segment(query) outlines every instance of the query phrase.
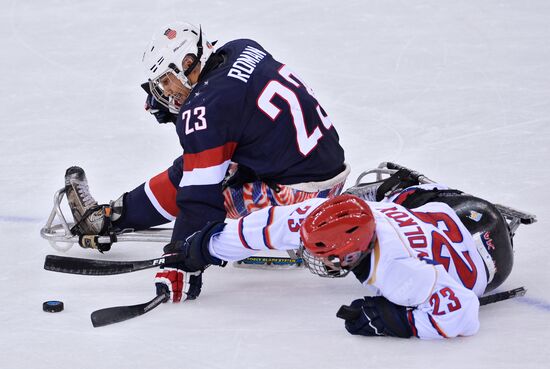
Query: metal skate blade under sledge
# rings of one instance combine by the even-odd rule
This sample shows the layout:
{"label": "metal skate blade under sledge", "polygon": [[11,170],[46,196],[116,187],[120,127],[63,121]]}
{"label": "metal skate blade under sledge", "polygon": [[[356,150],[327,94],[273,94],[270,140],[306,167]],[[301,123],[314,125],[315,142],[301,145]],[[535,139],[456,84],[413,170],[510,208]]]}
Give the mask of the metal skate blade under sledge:
{"label": "metal skate blade under sledge", "polygon": [[389,162],[381,162],[378,167],[367,171],[362,172],[358,177],[356,181],[355,186],[360,185],[365,177],[372,174],[376,174],[375,180],[376,182],[381,181],[387,178],[401,169],[406,169],[410,171],[412,176],[418,179],[421,184],[436,183],[424,175],[416,171],[410,169],[406,167],[395,163]]}
{"label": "metal skate blade under sledge", "polygon": [[[61,208],[61,204],[65,194],[65,189],[63,188],[55,192],[54,197],[54,205],[49,217],[45,225],[41,230],[40,233],[43,238],[49,241],[50,245],[56,250],[63,252],[68,251],[74,244],[79,242],[79,237],[70,231],[74,223],[68,222]],[[151,228],[143,231],[124,230],[116,234],[116,242],[152,242],[169,243],[171,239],[172,228]],[[98,241],[101,243],[107,243],[111,240],[110,236],[99,236]]]}
{"label": "metal skate blade under sledge", "polygon": [[496,207],[505,219],[508,224],[511,236],[513,237],[517,229],[521,224],[528,225],[537,222],[536,215],[528,213],[506,206],[498,204],[495,204]]}

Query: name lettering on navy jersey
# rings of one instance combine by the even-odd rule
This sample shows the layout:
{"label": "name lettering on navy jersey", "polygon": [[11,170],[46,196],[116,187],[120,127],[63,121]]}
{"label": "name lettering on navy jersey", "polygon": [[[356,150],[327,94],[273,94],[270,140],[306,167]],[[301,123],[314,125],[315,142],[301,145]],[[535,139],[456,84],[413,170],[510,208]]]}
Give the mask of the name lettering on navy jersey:
{"label": "name lettering on navy jersey", "polygon": [[255,48],[251,46],[247,46],[232,65],[230,70],[227,75],[234,78],[238,79],[246,83],[248,82],[248,80],[259,62],[266,56],[266,53]]}

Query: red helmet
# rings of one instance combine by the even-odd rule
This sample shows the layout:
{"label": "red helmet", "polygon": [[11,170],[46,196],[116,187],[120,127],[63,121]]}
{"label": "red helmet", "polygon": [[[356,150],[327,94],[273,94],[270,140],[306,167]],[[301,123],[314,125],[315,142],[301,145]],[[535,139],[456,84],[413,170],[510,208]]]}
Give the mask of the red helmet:
{"label": "red helmet", "polygon": [[354,262],[358,261],[361,256],[369,252],[375,232],[375,221],[371,210],[366,202],[355,196],[346,194],[336,197],[325,202],[313,211],[304,221],[300,230],[301,238],[304,248],[313,255],[331,263],[336,261],[340,264],[345,261],[349,267],[353,267]]}

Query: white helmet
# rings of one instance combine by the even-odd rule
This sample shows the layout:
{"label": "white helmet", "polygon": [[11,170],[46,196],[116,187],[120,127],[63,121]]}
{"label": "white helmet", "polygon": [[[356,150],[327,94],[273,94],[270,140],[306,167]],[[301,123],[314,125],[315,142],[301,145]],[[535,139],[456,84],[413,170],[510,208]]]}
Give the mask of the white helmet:
{"label": "white helmet", "polygon": [[[189,81],[187,76],[197,65],[200,62],[203,69],[207,60],[214,51],[213,45],[207,41],[206,37],[202,30],[189,23],[183,22],[175,22],[167,25],[154,35],[143,55],[142,61],[147,74],[151,92],[159,102],[168,108],[173,112],[177,113],[179,108],[172,99],[169,99],[163,95],[162,86],[159,80],[167,73],[172,73],[182,82],[184,86],[190,89],[194,87]],[[196,58],[192,65],[185,71],[182,70],[182,61],[187,54],[193,54]]]}

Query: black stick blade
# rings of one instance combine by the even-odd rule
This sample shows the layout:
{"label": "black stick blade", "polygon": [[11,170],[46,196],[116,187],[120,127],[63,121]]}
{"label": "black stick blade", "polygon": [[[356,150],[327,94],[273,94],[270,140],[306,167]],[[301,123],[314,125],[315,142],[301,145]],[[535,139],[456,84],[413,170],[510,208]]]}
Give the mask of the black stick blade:
{"label": "black stick blade", "polygon": [[150,301],[146,303],[128,306],[121,306],[106,308],[95,311],[91,314],[91,320],[94,327],[100,327],[124,321],[144,314],[158,306],[168,298],[168,295],[159,295]]}
{"label": "black stick blade", "polygon": [[54,255],[47,255],[45,259],[44,269],[57,272],[73,274],[90,275],[107,275],[127,273],[135,270],[134,263],[132,262],[127,262],[89,259],[69,257]]}

